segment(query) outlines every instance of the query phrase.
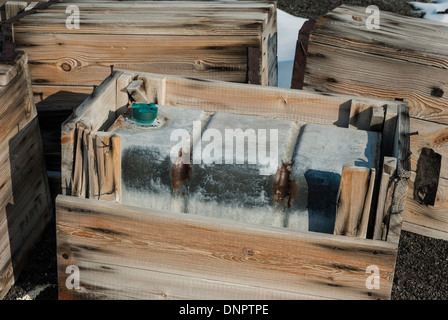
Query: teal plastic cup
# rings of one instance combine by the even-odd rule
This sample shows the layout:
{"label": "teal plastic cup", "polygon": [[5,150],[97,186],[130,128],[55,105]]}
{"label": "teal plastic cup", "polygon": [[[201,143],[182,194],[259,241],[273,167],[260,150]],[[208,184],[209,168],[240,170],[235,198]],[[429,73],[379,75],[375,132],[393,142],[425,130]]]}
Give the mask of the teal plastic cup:
{"label": "teal plastic cup", "polygon": [[133,103],[132,106],[132,119],[138,123],[144,125],[149,125],[153,123],[157,117],[158,115],[158,107],[153,103],[148,104],[144,103]]}

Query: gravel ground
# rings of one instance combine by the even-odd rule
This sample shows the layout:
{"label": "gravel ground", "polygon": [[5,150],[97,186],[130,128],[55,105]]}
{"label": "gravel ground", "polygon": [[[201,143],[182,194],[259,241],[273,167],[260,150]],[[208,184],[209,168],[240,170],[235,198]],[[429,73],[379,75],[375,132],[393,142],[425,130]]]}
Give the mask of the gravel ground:
{"label": "gravel ground", "polygon": [[[392,294],[392,300],[448,300],[448,242],[429,238],[406,232],[402,232],[399,248]],[[28,299],[39,300],[52,300],[57,299],[57,283],[55,225],[53,219],[42,239],[35,247],[30,257],[29,262],[16,283],[7,295],[4,300]],[[332,0],[278,0],[278,7],[291,14],[306,18],[317,18],[342,4],[348,4],[364,6],[377,5],[380,9],[395,12],[400,14],[416,16],[405,0],[344,0],[340,1]]]}

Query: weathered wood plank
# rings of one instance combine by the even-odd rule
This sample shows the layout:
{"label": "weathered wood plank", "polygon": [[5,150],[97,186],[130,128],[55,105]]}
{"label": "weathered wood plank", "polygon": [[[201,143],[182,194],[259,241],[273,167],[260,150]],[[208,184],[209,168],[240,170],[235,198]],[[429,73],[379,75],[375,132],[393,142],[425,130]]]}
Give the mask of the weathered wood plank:
{"label": "weathered wood plank", "polygon": [[[328,92],[392,100],[396,98],[401,98],[410,105],[410,116],[442,123],[448,123],[447,94],[440,97],[433,95],[435,88],[444,88],[446,74],[437,67],[408,62],[388,57],[350,50],[345,48],[339,48],[335,50],[334,46],[317,42],[310,42],[308,50],[307,70],[304,89],[321,92]],[[390,85],[385,85],[386,81]]]}
{"label": "weathered wood plank", "polygon": [[[107,34],[97,35],[79,35],[75,34],[65,37],[56,37],[47,33],[43,33],[35,35],[16,33],[17,48],[26,48],[31,63],[30,67],[33,83],[51,85],[65,85],[88,86],[99,85],[103,79],[110,74],[110,64],[118,68],[123,68],[138,71],[181,75],[207,79],[213,79],[236,82],[245,82],[247,70],[247,46],[258,44],[254,39],[237,39],[232,36],[207,37],[126,35],[116,36]],[[126,51],[126,55],[121,54]]]}
{"label": "weathered wood plank", "polygon": [[299,32],[298,39],[296,45],[295,58],[291,83],[291,88],[296,89],[303,89],[304,84],[305,72],[307,64],[308,48],[310,34],[315,25],[316,21],[312,19],[305,22]]}
{"label": "weathered wood plank", "polygon": [[448,37],[448,27],[443,22],[404,16],[381,10],[380,17],[380,29],[367,28],[367,20],[371,13],[367,12],[365,7],[342,5],[319,19],[311,36],[313,42],[325,43],[337,47],[389,57],[399,60],[447,69],[448,63],[448,45],[446,41]]}
{"label": "weathered wood plank", "polygon": [[[404,219],[408,224],[413,224],[413,225],[431,229],[448,234],[448,180],[443,178],[440,179],[434,206],[428,206],[421,203],[413,197],[414,189],[414,183],[416,174],[413,172],[409,184],[409,189],[407,195]],[[430,232],[426,232],[422,235],[430,235]]]}
{"label": "weathered wood plank", "polygon": [[390,215],[387,219],[387,235],[385,239],[393,243],[398,243],[400,237],[405,205],[406,201],[406,197],[408,190],[408,182],[411,176],[410,145],[410,137],[409,133],[410,127],[409,111],[408,107],[404,105],[400,105],[397,110],[396,139],[396,143],[394,147],[394,157],[397,158],[397,168],[396,170],[397,178],[395,182],[394,190],[391,203]]}
{"label": "weathered wood plank", "polygon": [[410,132],[419,134],[413,134],[410,138],[412,156],[411,154],[411,168],[415,173],[417,170],[417,166],[421,153],[424,148],[428,148],[441,155],[442,157],[440,172],[440,177],[448,179],[448,126],[440,123],[436,123],[414,118],[411,118],[410,125]]}
{"label": "weathered wood plank", "polygon": [[[77,260],[77,265],[81,270],[88,269],[89,273],[83,275],[83,283],[86,287],[91,288],[80,294],[74,293],[64,289],[67,273],[59,273],[60,284],[59,299],[78,299],[99,300],[103,299],[122,300],[197,300],[206,298],[208,300],[242,300],[248,297],[252,300],[300,300],[311,299],[316,301],[325,297],[300,294],[296,293],[269,289],[221,281],[209,280],[202,278],[141,269],[109,264],[105,262],[97,262],[92,259],[86,260]],[[103,292],[92,290],[97,283],[101,283]],[[67,261],[59,256],[60,264],[68,266]],[[113,272],[115,281],[111,281],[110,276]]]}
{"label": "weathered wood plank", "polygon": [[372,206],[375,187],[376,173],[376,169],[372,168],[370,171],[369,184],[368,191],[367,189],[366,197],[363,210],[358,233],[357,236],[358,237],[366,240],[368,232],[369,224],[371,220],[372,210]]}
{"label": "weathered wood plank", "polygon": [[76,130],[80,125],[90,131],[95,131],[99,129],[103,126],[107,126],[115,119],[117,90],[117,80],[122,73],[115,70],[109,77],[105,79],[101,86],[95,90],[94,94],[90,95],[62,125],[61,147],[62,161],[61,165],[62,181],[62,188],[63,194],[71,194],[72,186],[72,179],[74,160],[76,154],[75,149],[78,145],[75,143],[76,135]]}
{"label": "weathered wood plank", "polygon": [[[276,1],[226,2],[210,2],[191,4],[187,2],[159,1],[155,3],[149,2],[111,2],[100,4],[88,2],[80,3],[74,2],[82,12],[81,29],[66,28],[67,12],[67,4],[55,3],[44,9],[33,10],[33,13],[14,22],[14,35],[17,48],[26,48],[30,57],[33,83],[40,85],[66,85],[85,86],[98,85],[107,74],[110,65],[133,70],[190,76],[207,79],[216,79],[235,82],[248,82],[247,73],[256,72],[263,85],[276,82],[276,48]],[[248,65],[248,47],[259,48],[257,59],[263,64],[258,70],[249,70]],[[126,24],[126,28],[119,27]]]}
{"label": "weathered wood plank", "polygon": [[[396,255],[397,244],[314,233],[302,233],[267,227],[253,227],[231,221],[214,219],[197,216],[180,215],[167,212],[154,212],[107,202],[63,196],[57,198],[58,257],[60,274],[64,273],[66,264],[86,263],[90,261],[100,264],[141,270],[148,273],[157,272],[183,277],[199,278],[203,281],[227,282],[244,286],[255,286],[262,289],[283,291],[297,294],[342,299],[359,298],[363,299],[389,298]],[[366,268],[373,263],[380,269],[381,290],[366,290]],[[81,289],[73,293],[60,286],[60,294],[76,295],[79,299],[88,296],[88,290],[83,282],[83,272],[88,279],[92,277],[91,271],[84,269],[81,275]],[[150,282],[142,281],[132,285],[134,293],[137,288],[146,294],[155,289],[140,284]],[[96,282],[95,291],[104,298],[108,295],[107,291],[101,290],[102,282]],[[117,269],[113,268],[110,272],[116,274]],[[103,281],[113,281],[113,276]],[[176,297],[176,291],[169,294]],[[117,288],[116,294],[122,290]]]}
{"label": "weathered wood plank", "polygon": [[391,203],[393,194],[395,187],[395,176],[397,165],[397,159],[390,157],[385,157],[383,163],[382,173],[380,183],[379,193],[378,197],[378,201],[374,223],[374,228],[373,239],[378,240],[385,239],[387,232],[385,217],[389,216],[391,208]]}
{"label": "weathered wood plank", "polygon": [[359,233],[368,191],[370,183],[370,175],[371,171],[369,168],[352,166],[344,166],[342,172],[340,188],[338,196],[338,201],[335,225],[334,234],[339,235],[344,235],[350,237],[357,237]]}
{"label": "weathered wood plank", "polygon": [[81,127],[76,130],[75,147],[76,148],[72,157],[74,165],[73,172],[73,177],[69,177],[73,180],[71,184],[71,190],[70,194],[74,196],[81,197],[86,197],[86,189],[82,187],[86,185],[85,179],[88,178],[84,175],[85,169],[84,167],[88,164],[84,160],[84,153],[86,149],[84,146],[85,136],[87,136],[88,132],[84,130],[85,129]]}
{"label": "weathered wood plank", "polygon": [[121,198],[122,198],[121,193],[121,138],[118,136],[112,136],[111,139],[112,148],[113,174],[114,193],[116,202],[120,202]]}
{"label": "weathered wood plank", "polygon": [[28,2],[22,1],[8,1],[5,3],[5,7],[6,19],[9,19],[17,15],[20,11],[25,9],[28,5]]}
{"label": "weathered wood plank", "polygon": [[88,164],[89,186],[89,198],[96,199],[100,199],[100,191],[98,171],[98,165],[96,159],[97,142],[97,138],[95,132],[91,132],[88,136],[88,145],[87,149],[88,157]]}
{"label": "weathered wood plank", "polygon": [[114,176],[115,172],[114,168],[112,138],[111,139],[112,134],[108,133],[98,132],[96,134],[96,148],[95,152],[97,164],[98,176],[99,192],[100,190],[99,197],[100,200],[115,200],[115,188],[114,184],[115,180]]}
{"label": "weathered wood plank", "polygon": [[0,299],[4,297],[24,267],[30,251],[36,242],[41,236],[51,217],[51,200],[43,155],[36,108],[32,99],[31,83],[26,62],[26,55],[22,53],[17,53],[16,60],[12,63],[17,72],[4,86],[0,86]]}
{"label": "weathered wood plank", "polygon": [[26,55],[20,55],[15,62],[17,71],[17,75],[4,86],[0,88],[1,92],[0,99],[0,136],[4,138],[0,142],[1,143],[7,141],[27,125],[31,120],[35,118],[37,114],[36,109],[32,100],[31,86],[24,85],[29,81],[29,74],[27,71],[27,59]]}
{"label": "weathered wood plank", "polygon": [[[416,134],[411,135],[410,139],[411,145],[411,162],[412,176],[409,185],[409,189],[407,197],[404,218],[406,229],[404,230],[418,233],[427,236],[448,239],[448,224],[444,222],[445,212],[444,199],[446,190],[446,183],[448,175],[448,130],[446,125],[427,121],[419,119],[411,118],[411,132]],[[427,206],[421,203],[414,196],[414,181],[418,170],[418,162],[422,153],[425,148],[432,150],[440,155],[441,159],[439,177],[436,195],[434,205]]]}
{"label": "weathered wood plank", "polygon": [[[141,34],[156,35],[225,36],[232,33],[237,36],[260,35],[267,23],[268,15],[263,12],[226,12],[219,10],[212,12],[203,12],[199,11],[188,13],[178,11],[164,12],[152,12],[145,8],[134,11],[124,8],[119,12],[115,12],[105,9],[92,11],[84,10],[80,24],[81,28],[74,31],[66,27],[67,16],[65,9],[56,11],[44,10],[20,19],[16,24],[18,33],[37,33],[42,32],[60,34],[69,34],[75,32],[79,34],[123,34],[123,30],[110,27],[110,23],[125,24],[129,27],[124,34],[135,35]],[[108,26],[111,31],[105,31]],[[108,11],[108,14],[103,14]]]}
{"label": "weathered wood plank", "polygon": [[[348,127],[351,102],[353,96],[333,94],[323,95],[304,91],[239,84],[225,83],[217,81],[203,81],[169,76],[164,80],[165,104],[175,106],[186,106],[207,111],[218,111],[251,115],[255,115],[295,121],[302,123],[333,124],[342,127]],[[359,98],[362,102],[380,105],[385,104],[385,100]],[[141,77],[152,78],[151,74],[142,73]]]}

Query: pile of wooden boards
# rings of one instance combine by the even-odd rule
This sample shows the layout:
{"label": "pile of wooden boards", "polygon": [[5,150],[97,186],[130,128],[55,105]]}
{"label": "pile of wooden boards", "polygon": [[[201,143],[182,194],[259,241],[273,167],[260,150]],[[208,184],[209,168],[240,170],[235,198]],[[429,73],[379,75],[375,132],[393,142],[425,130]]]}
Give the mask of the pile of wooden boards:
{"label": "pile of wooden boards", "polygon": [[[346,94],[392,100],[396,99],[408,102],[411,119],[411,151],[403,160],[411,159],[412,171],[406,203],[403,228],[409,231],[436,238],[448,239],[448,125],[448,27],[445,23],[417,18],[406,17],[382,11],[379,12],[378,28],[368,27],[371,12],[366,12],[366,8],[343,5],[320,18],[315,23],[311,21],[302,29],[298,44],[292,87],[318,92]],[[307,52],[303,53],[303,48],[307,48]]]}
{"label": "pile of wooden boards", "polygon": [[33,98],[26,54],[20,52],[14,61],[0,63],[0,299],[5,296],[11,286],[15,281],[26,263],[29,252],[40,238],[52,215],[52,203],[46,173],[36,109]]}
{"label": "pile of wooden boards", "polygon": [[[336,299],[390,299],[401,227],[410,161],[398,162],[409,150],[408,107],[401,102],[358,98],[344,95],[322,94],[245,84],[186,78],[175,76],[115,70],[64,124],[62,135],[64,195],[57,198],[57,216],[59,295],[61,299],[267,299],[298,299],[313,298]],[[345,167],[339,201],[338,220],[343,227],[332,234],[303,231],[292,231],[285,228],[262,226],[222,219],[121,205],[121,138],[109,129],[130,104],[131,93],[137,92],[148,101],[157,101],[159,105],[249,116],[256,116],[293,121],[301,127],[311,124],[347,130],[351,122],[357,130],[370,125],[381,134],[381,168],[393,178],[383,185],[384,176],[362,170],[363,179],[350,179],[357,167]],[[365,211],[368,218],[361,225],[375,225],[376,204],[380,195],[388,199],[387,224],[378,228],[384,230],[383,241],[366,238],[364,229],[352,234],[353,221],[357,224]],[[83,269],[83,279],[79,290],[68,290],[65,284],[67,276],[65,270],[71,264]],[[371,265],[378,266],[381,287],[370,290],[366,286],[366,268]],[[384,110],[379,127],[377,118],[374,108]],[[372,116],[362,119],[357,116],[360,109]],[[92,182],[94,187],[99,185],[101,192],[88,186]],[[385,160],[393,156],[395,163]],[[360,188],[364,182],[368,187]]]}

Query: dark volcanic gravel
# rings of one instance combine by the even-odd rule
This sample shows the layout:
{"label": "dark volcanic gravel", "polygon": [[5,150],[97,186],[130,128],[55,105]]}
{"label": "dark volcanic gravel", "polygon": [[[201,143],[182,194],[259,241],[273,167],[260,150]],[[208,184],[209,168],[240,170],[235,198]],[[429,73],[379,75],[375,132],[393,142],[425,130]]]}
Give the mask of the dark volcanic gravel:
{"label": "dark volcanic gravel", "polygon": [[[279,8],[293,15],[305,18],[313,18],[315,19],[323,15],[337,7],[343,4],[349,5],[362,6],[376,5],[381,10],[393,12],[403,15],[414,16],[422,16],[412,12],[412,7],[409,5],[407,0],[333,0],[278,0],[278,8]],[[422,2],[431,2],[429,1],[419,1]]]}
{"label": "dark volcanic gravel", "polygon": [[[399,248],[392,294],[392,300],[448,300],[448,241],[433,239],[402,231]],[[29,262],[16,283],[7,295],[4,300],[14,300],[23,296],[38,285],[51,285],[37,296],[36,300],[50,300],[57,299],[56,245],[54,220],[52,221],[42,240],[36,246],[31,254]],[[278,0],[278,7],[291,14],[306,18],[317,18],[342,4],[347,4],[363,6],[376,5],[383,10],[390,11],[405,15],[420,16],[413,13],[411,8],[406,0],[344,0],[340,1],[332,0]]]}

